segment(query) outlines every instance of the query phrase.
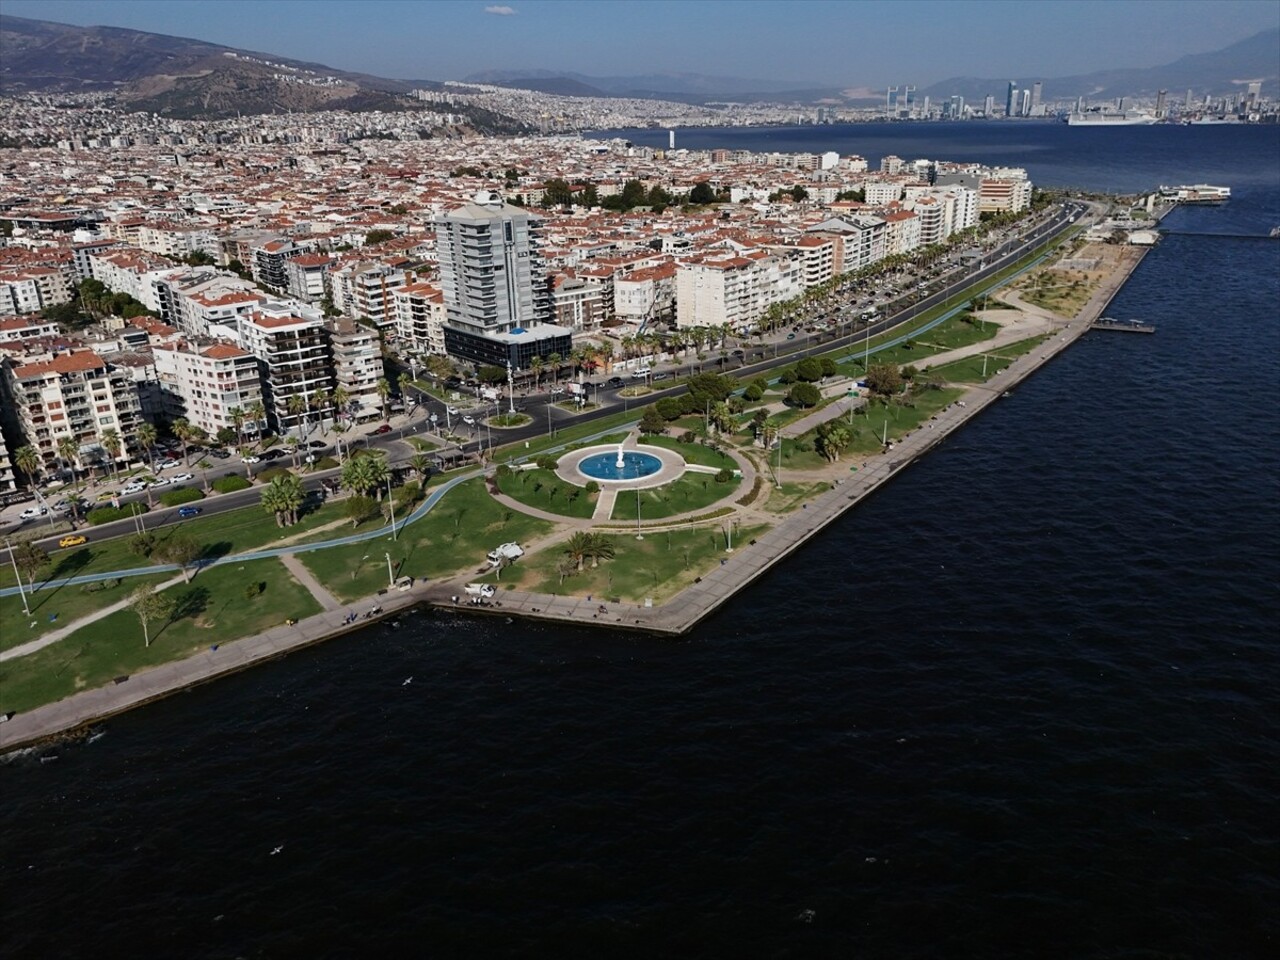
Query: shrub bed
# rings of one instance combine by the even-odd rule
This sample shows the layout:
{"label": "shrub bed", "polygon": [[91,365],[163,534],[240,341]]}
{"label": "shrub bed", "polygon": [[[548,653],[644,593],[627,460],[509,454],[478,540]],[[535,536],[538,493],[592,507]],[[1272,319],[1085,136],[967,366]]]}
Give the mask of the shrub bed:
{"label": "shrub bed", "polygon": [[136,503],[118,508],[109,506],[98,507],[91,510],[87,513],[85,519],[88,524],[95,526],[111,522],[147,512],[149,507],[143,503]]}
{"label": "shrub bed", "polygon": [[244,478],[235,474],[225,476],[214,481],[211,485],[214,490],[219,493],[229,493],[248,488],[252,485]]}
{"label": "shrub bed", "polygon": [[167,491],[160,495],[159,500],[165,506],[175,506],[204,499],[204,493],[196,488],[175,488]]}

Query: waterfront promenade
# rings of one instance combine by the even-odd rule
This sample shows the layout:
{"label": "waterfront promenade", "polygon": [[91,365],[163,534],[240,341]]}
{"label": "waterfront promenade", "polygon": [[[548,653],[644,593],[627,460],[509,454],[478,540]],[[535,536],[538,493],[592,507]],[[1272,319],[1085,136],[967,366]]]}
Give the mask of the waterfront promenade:
{"label": "waterfront promenade", "polygon": [[[170,694],[348,632],[379,619],[394,618],[420,603],[447,610],[472,611],[675,635],[686,632],[921,455],[926,453],[1086,333],[1145,255],[1146,248],[1127,248],[1120,262],[1074,318],[1062,320],[1045,341],[982,384],[976,385],[921,427],[892,443],[888,449],[832,482],[831,489],[789,515],[754,540],[738,544],[719,564],[675,597],[659,605],[503,590],[485,606],[474,606],[462,599],[465,577],[415,585],[408,591],[389,590],[355,604],[340,606],[330,598],[317,595],[325,611],[294,624],[281,625],[256,636],[214,646],[198,654],[12,717],[0,725],[0,751],[7,751],[67,733]],[[303,583],[314,594],[320,585]]]}

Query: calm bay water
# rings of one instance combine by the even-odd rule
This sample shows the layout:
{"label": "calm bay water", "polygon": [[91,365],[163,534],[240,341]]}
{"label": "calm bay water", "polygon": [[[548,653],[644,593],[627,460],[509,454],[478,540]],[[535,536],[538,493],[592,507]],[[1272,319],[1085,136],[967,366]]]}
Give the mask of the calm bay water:
{"label": "calm bay water", "polygon": [[[1280,243],[1175,234],[1149,255],[1109,311],[1157,324],[1155,337],[1092,334],[682,641],[430,614],[397,630],[380,626],[111,721],[99,740],[1,766],[5,819],[0,851],[0,911],[7,956],[380,956],[1263,957],[1277,952],[1280,759],[1276,598],[1280,564],[1276,409]],[[1196,233],[1256,233],[1280,223],[1280,131],[1254,128],[1078,130],[1044,124],[681,132],[681,144],[819,149],[1024,163],[1037,181],[1129,189],[1194,180],[1231,184],[1236,197],[1224,208],[1177,211],[1164,226]]]}

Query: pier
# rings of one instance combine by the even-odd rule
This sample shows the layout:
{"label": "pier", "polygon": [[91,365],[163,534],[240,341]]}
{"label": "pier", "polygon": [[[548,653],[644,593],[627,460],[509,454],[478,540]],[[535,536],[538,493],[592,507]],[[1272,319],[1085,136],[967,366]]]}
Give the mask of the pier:
{"label": "pier", "polygon": [[1102,317],[1090,323],[1090,329],[1149,334],[1155,334],[1156,328],[1152,325],[1133,320],[1124,320]]}

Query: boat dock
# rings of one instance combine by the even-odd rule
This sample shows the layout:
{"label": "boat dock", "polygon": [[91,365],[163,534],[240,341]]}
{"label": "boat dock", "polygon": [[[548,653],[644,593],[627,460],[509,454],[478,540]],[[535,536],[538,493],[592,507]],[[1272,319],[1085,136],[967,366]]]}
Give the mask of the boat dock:
{"label": "boat dock", "polygon": [[1152,334],[1156,332],[1156,328],[1152,325],[1133,320],[1121,320],[1112,318],[1102,317],[1090,323],[1090,329]]}

